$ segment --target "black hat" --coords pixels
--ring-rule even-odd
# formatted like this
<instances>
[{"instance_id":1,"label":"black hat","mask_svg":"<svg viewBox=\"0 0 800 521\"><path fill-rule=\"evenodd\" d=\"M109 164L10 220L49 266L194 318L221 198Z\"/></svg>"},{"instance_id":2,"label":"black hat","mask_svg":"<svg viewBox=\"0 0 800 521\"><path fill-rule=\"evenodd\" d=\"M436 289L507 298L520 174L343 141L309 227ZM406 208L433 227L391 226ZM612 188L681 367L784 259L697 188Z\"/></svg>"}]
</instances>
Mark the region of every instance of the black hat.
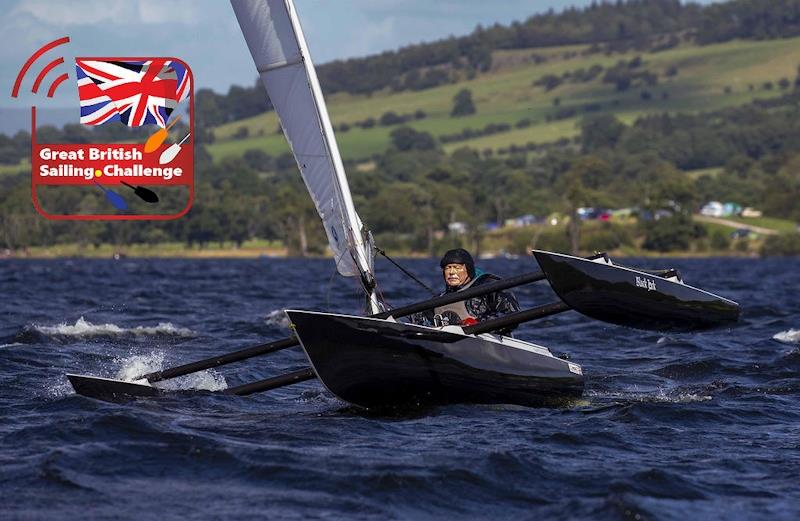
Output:
<instances>
[{"instance_id":1,"label":"black hat","mask_svg":"<svg viewBox=\"0 0 800 521\"><path fill-rule=\"evenodd\" d=\"M469 252L461 248L446 251L440 262L440 266L442 269L449 264L465 264L470 279L475 277L475 270L474 261Z\"/></svg>"}]
</instances>

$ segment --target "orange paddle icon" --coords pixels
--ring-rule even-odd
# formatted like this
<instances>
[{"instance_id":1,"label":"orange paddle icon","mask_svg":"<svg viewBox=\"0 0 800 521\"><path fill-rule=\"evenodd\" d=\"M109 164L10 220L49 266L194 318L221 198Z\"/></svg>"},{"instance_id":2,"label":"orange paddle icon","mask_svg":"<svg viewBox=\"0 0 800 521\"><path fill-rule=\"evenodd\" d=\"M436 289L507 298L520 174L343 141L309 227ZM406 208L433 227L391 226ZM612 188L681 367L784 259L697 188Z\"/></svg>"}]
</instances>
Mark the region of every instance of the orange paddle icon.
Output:
<instances>
[{"instance_id":1,"label":"orange paddle icon","mask_svg":"<svg viewBox=\"0 0 800 521\"><path fill-rule=\"evenodd\" d=\"M168 135L168 130L180 120L181 116L179 115L165 128L161 128L149 137L144 145L144 153L151 153L158 149L166 139Z\"/></svg>"}]
</instances>

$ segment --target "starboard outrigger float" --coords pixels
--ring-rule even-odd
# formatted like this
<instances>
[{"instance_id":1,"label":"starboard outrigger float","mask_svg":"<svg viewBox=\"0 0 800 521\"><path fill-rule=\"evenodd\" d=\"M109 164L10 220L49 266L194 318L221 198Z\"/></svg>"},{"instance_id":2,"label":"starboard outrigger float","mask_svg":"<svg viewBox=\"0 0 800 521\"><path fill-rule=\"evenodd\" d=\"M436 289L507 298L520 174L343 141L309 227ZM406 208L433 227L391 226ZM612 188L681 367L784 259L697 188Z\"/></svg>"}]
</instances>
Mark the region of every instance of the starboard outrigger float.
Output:
<instances>
[{"instance_id":1,"label":"starboard outrigger float","mask_svg":"<svg viewBox=\"0 0 800 521\"><path fill-rule=\"evenodd\" d=\"M695 331L732 324L738 320L739 306L735 302L685 284L675 270L649 272L615 265L605 254L584 258L538 250L533 252L541 270L390 310L377 296L373 264L374 245L355 210L327 110L292 0L232 0L233 9L306 185L323 222L340 275L358 276L364 291L369 317L288 309L286 312L297 335L227 354L144 375L132 382L84 375L67 375L78 394L111 401L154 396L167 392L151 385L157 382L302 345L311 367L220 391L224 394L247 395L317 378L334 396L359 407L378 408L432 403L506 403L532 405L580 396L584 386L583 370L576 364L553 355L546 347L491 332L573 309L595 319L634 328L668 331ZM469 326L426 327L397 321L413 313L546 279L561 300Z\"/></svg>"}]
</instances>

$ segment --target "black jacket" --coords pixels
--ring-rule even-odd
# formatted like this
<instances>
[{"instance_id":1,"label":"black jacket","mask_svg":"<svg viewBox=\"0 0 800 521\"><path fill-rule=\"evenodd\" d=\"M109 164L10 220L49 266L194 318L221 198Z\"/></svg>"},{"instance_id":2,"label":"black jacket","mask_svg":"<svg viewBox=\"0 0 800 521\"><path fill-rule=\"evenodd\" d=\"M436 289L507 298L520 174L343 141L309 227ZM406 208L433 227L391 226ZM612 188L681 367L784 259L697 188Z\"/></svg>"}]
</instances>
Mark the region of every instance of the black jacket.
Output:
<instances>
[{"instance_id":1,"label":"black jacket","mask_svg":"<svg viewBox=\"0 0 800 521\"><path fill-rule=\"evenodd\" d=\"M464 303L467 313L479 322L498 317L507 314L519 311L519 305L512 291L504 290L468 299ZM443 316L443 322L434 319L435 310L428 310L410 316L411 322L415 324L430 326L451 325L458 325L462 322L455 313L446 312ZM472 288L501 279L497 276L482 272L469 287ZM454 287L449 286L441 295L449 294L464 289L464 286ZM497 332L507 335L515 328L511 327Z\"/></svg>"}]
</instances>

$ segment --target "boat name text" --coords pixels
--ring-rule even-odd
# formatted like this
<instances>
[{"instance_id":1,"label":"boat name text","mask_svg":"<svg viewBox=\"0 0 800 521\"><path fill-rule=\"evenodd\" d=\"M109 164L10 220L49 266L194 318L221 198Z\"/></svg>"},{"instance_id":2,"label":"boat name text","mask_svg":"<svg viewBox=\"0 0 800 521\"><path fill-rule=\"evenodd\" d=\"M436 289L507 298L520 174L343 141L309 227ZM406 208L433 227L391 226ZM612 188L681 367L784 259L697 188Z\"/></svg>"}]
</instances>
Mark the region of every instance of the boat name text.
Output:
<instances>
[{"instance_id":1,"label":"boat name text","mask_svg":"<svg viewBox=\"0 0 800 521\"><path fill-rule=\"evenodd\" d=\"M655 281L648 279L648 278L636 276L635 279L636 286L646 289L649 291L657 290L656 286Z\"/></svg>"}]
</instances>

